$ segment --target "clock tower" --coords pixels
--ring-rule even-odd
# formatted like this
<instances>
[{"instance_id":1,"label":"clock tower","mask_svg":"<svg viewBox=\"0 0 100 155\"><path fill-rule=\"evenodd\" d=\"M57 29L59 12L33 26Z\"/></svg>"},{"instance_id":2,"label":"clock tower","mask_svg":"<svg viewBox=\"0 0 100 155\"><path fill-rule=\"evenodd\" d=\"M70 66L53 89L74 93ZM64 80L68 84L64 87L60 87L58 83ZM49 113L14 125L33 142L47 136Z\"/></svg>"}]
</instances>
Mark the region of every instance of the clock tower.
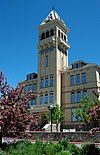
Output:
<instances>
[{"instance_id":1,"label":"clock tower","mask_svg":"<svg viewBox=\"0 0 100 155\"><path fill-rule=\"evenodd\" d=\"M61 75L60 71L65 70L68 66L68 49L70 46L68 42L68 35L69 30L66 26L64 22L59 16L54 9L53 9L49 14L43 21L38 28L39 32L38 52L38 75L37 90L39 94L37 101L42 102L49 105L51 104L54 105L58 104L60 107L61 103Z\"/></svg>"}]
</instances>

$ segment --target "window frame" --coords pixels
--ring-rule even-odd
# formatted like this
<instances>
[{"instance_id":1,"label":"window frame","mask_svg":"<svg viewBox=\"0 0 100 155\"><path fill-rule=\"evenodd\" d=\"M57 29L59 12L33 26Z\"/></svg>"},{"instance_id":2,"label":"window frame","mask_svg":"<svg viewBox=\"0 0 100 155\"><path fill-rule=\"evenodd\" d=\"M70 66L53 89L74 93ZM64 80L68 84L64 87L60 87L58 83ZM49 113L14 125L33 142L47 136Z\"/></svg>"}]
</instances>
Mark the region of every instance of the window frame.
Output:
<instances>
[{"instance_id":1,"label":"window frame","mask_svg":"<svg viewBox=\"0 0 100 155\"><path fill-rule=\"evenodd\" d=\"M52 92L50 95L50 104L54 103L54 94Z\"/></svg>"},{"instance_id":2,"label":"window frame","mask_svg":"<svg viewBox=\"0 0 100 155\"><path fill-rule=\"evenodd\" d=\"M36 105L36 100L34 99L31 100L31 105L32 107ZM33 103L33 101L34 101L34 102Z\"/></svg>"},{"instance_id":3,"label":"window frame","mask_svg":"<svg viewBox=\"0 0 100 155\"><path fill-rule=\"evenodd\" d=\"M71 103L75 103L76 102L75 93L76 92L72 92L71 95ZM74 96L74 100L73 98Z\"/></svg>"},{"instance_id":4,"label":"window frame","mask_svg":"<svg viewBox=\"0 0 100 155\"><path fill-rule=\"evenodd\" d=\"M48 78L45 78L45 87L48 87L48 82L49 82Z\"/></svg>"},{"instance_id":5,"label":"window frame","mask_svg":"<svg viewBox=\"0 0 100 155\"><path fill-rule=\"evenodd\" d=\"M85 98L87 95L87 90L83 90L82 94L82 98ZM85 93L85 94L84 95L84 93Z\"/></svg>"},{"instance_id":6,"label":"window frame","mask_svg":"<svg viewBox=\"0 0 100 155\"><path fill-rule=\"evenodd\" d=\"M45 104L48 104L48 94L45 94Z\"/></svg>"},{"instance_id":7,"label":"window frame","mask_svg":"<svg viewBox=\"0 0 100 155\"><path fill-rule=\"evenodd\" d=\"M79 85L80 83L80 74L76 74L76 85Z\"/></svg>"},{"instance_id":8,"label":"window frame","mask_svg":"<svg viewBox=\"0 0 100 155\"><path fill-rule=\"evenodd\" d=\"M77 101L77 103L80 103L81 97L81 91L78 91L76 95ZM79 97L79 95L80 95L80 96Z\"/></svg>"},{"instance_id":9,"label":"window frame","mask_svg":"<svg viewBox=\"0 0 100 155\"><path fill-rule=\"evenodd\" d=\"M43 95L40 95L40 104L43 104Z\"/></svg>"},{"instance_id":10,"label":"window frame","mask_svg":"<svg viewBox=\"0 0 100 155\"><path fill-rule=\"evenodd\" d=\"M86 84L86 73L82 73L82 84Z\"/></svg>"},{"instance_id":11,"label":"window frame","mask_svg":"<svg viewBox=\"0 0 100 155\"><path fill-rule=\"evenodd\" d=\"M50 78L50 87L53 87L54 85L54 77L52 75Z\"/></svg>"},{"instance_id":12,"label":"window frame","mask_svg":"<svg viewBox=\"0 0 100 155\"><path fill-rule=\"evenodd\" d=\"M74 75L70 75L70 84L71 86L75 85L75 80Z\"/></svg>"},{"instance_id":13,"label":"window frame","mask_svg":"<svg viewBox=\"0 0 100 155\"><path fill-rule=\"evenodd\" d=\"M33 92L37 90L37 86L36 83L33 83Z\"/></svg>"},{"instance_id":14,"label":"window frame","mask_svg":"<svg viewBox=\"0 0 100 155\"><path fill-rule=\"evenodd\" d=\"M40 89L44 88L44 79L42 77L40 80Z\"/></svg>"}]
</instances>

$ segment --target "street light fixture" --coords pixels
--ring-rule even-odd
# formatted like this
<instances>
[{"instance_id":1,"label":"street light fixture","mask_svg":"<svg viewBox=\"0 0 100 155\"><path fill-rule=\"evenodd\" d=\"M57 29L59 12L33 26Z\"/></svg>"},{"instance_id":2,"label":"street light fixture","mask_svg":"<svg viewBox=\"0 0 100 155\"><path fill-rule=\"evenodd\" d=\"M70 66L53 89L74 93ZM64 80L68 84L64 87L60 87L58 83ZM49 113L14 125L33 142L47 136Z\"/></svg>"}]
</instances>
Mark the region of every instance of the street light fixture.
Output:
<instances>
[{"instance_id":1,"label":"street light fixture","mask_svg":"<svg viewBox=\"0 0 100 155\"><path fill-rule=\"evenodd\" d=\"M51 133L52 131L52 112L55 107L52 105L51 105L47 107L50 112L50 116L51 124Z\"/></svg>"}]
</instances>

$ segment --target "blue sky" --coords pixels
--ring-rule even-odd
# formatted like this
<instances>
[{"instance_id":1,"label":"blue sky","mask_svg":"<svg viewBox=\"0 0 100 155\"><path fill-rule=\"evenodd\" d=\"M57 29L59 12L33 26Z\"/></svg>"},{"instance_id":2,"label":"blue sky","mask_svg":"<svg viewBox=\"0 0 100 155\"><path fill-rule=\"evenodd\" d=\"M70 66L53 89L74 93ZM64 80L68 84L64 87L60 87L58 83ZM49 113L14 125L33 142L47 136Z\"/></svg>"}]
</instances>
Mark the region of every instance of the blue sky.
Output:
<instances>
[{"instance_id":1,"label":"blue sky","mask_svg":"<svg viewBox=\"0 0 100 155\"><path fill-rule=\"evenodd\" d=\"M37 48L38 44L38 32L37 28L44 19L50 12L53 5L54 5L55 10L58 14L65 22L67 26L70 30L69 35L69 42L71 46L69 50L69 66L73 62L78 60L82 60L100 65L100 0L0 0L0 59L0 70L3 70L5 74L8 78L10 84L15 87L19 81L25 80L25 75L32 72L37 72L38 68L38 52Z\"/></svg>"}]
</instances>

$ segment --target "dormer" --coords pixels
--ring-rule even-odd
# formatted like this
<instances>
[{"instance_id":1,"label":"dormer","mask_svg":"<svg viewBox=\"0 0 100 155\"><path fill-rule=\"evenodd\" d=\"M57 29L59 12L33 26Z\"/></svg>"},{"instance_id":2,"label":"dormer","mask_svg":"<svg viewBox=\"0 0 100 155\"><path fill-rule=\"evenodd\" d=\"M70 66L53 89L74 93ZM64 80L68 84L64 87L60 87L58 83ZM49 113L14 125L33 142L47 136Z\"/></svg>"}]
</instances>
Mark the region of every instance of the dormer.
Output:
<instances>
[{"instance_id":1,"label":"dormer","mask_svg":"<svg viewBox=\"0 0 100 155\"><path fill-rule=\"evenodd\" d=\"M77 61L71 64L72 65L72 69L75 69L83 67L88 64L84 61L82 60L78 60L80 61Z\"/></svg>"}]
</instances>

